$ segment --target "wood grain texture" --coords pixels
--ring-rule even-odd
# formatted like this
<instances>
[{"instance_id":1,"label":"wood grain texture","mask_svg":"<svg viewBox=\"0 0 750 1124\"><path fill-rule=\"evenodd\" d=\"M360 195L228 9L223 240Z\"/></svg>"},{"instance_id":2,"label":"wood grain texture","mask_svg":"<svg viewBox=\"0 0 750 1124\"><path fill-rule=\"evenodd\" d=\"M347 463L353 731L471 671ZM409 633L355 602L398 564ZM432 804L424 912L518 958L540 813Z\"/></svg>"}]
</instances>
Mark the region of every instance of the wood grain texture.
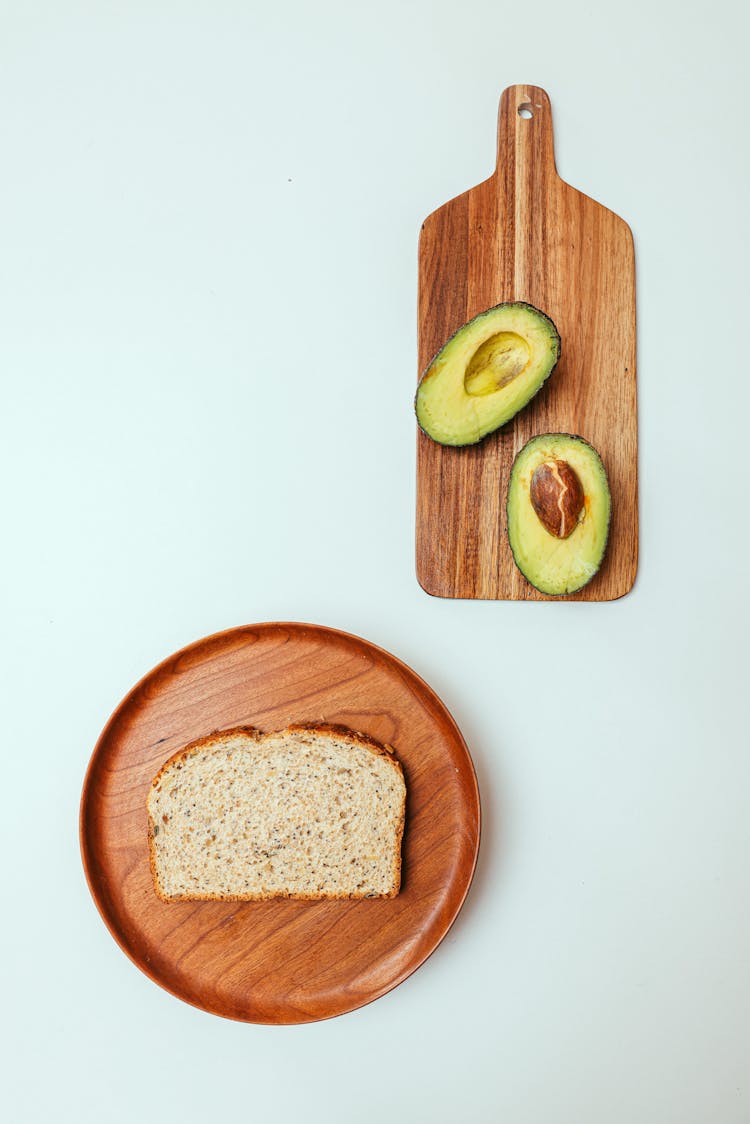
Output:
<instances>
[{"instance_id":1,"label":"wood grain texture","mask_svg":"<svg viewBox=\"0 0 750 1124\"><path fill-rule=\"evenodd\" d=\"M496 171L489 179L436 210L423 224L419 249L419 370L423 372L436 352L464 322L501 301L526 300L551 316L562 338L562 353L557 368L538 395L511 422L476 446L460 449L440 446L418 432L416 542L417 577L426 592L441 597L526 600L553 600L533 588L515 567L507 540L505 506L507 485L514 456L532 436L546 432L568 432L581 436L599 450L610 478L613 510L608 551L601 570L591 583L566 600L606 601L621 597L633 587L637 567L638 527L635 293L634 251L631 230L621 218L562 181L555 168L551 109L548 95L536 86L518 85L506 89L500 101ZM519 106L530 106L533 115L529 120L519 115Z\"/></svg>"},{"instance_id":2,"label":"wood grain texture","mask_svg":"<svg viewBox=\"0 0 750 1124\"><path fill-rule=\"evenodd\" d=\"M240 1020L262 1023L298 1023L327 1018L359 1007L398 985L430 955L453 923L471 883L478 853L480 822L478 790L471 760L458 728L437 696L414 672L391 655L359 638L314 625L270 623L240 628L200 641L169 658L141 681L114 712L93 753L82 794L80 828L83 863L93 897L110 932L137 966L168 991L207 1011ZM405 773L408 790L401 891L396 898L359 901L163 902L155 895L149 867L146 798L152 780L163 763L184 744L213 730L244 725L270 730L313 721L341 723L394 746Z\"/></svg>"}]
</instances>

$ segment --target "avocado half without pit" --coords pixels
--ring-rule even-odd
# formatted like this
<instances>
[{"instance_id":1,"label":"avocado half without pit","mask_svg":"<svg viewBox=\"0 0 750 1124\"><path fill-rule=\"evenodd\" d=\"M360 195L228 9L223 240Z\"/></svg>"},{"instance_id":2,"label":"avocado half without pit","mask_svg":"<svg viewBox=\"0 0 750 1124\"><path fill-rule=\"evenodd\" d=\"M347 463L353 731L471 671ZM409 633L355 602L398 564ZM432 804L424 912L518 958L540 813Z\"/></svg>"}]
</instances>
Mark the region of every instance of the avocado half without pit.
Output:
<instances>
[{"instance_id":1,"label":"avocado half without pit","mask_svg":"<svg viewBox=\"0 0 750 1124\"><path fill-rule=\"evenodd\" d=\"M560 337L554 324L545 314L525 302L500 304L476 316L456 332L435 356L420 380L414 406L420 428L435 441L443 445L460 446L475 444L507 422L537 393L556 365L560 354Z\"/></svg>"},{"instance_id":2,"label":"avocado half without pit","mask_svg":"<svg viewBox=\"0 0 750 1124\"><path fill-rule=\"evenodd\" d=\"M606 550L611 512L610 490L604 466L597 451L580 437L560 433L540 435L530 440L518 454L512 467L507 496L507 519L509 542L517 566L529 582L541 592L555 597L573 593L587 584L599 570Z\"/></svg>"}]
</instances>

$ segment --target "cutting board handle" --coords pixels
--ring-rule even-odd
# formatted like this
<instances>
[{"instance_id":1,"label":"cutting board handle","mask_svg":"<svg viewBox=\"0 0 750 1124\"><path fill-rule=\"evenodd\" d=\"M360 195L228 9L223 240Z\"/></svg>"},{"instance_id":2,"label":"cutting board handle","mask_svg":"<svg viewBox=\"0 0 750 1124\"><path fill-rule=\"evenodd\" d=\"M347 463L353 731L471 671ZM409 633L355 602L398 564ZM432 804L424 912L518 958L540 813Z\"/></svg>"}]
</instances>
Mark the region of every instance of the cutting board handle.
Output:
<instances>
[{"instance_id":1,"label":"cutting board handle","mask_svg":"<svg viewBox=\"0 0 750 1124\"><path fill-rule=\"evenodd\" d=\"M514 166L517 180L519 168L533 175L556 175L551 106L549 97L544 89L532 85L520 84L507 87L501 96L498 118L497 171L506 173Z\"/></svg>"}]
</instances>

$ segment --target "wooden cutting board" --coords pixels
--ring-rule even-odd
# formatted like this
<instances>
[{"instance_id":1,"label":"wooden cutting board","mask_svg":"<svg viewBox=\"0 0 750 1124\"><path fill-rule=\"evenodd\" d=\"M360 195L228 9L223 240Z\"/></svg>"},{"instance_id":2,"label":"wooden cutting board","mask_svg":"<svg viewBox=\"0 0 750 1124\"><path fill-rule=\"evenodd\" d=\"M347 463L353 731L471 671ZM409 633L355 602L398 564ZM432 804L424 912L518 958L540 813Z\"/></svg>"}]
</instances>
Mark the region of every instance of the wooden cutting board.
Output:
<instances>
[{"instance_id":1,"label":"wooden cutting board","mask_svg":"<svg viewBox=\"0 0 750 1124\"><path fill-rule=\"evenodd\" d=\"M513 457L532 436L547 432L569 432L583 437L600 452L608 473L612 495L612 520L604 566L590 584L567 600L607 601L626 595L636 578L638 544L635 292L634 248L630 228L620 217L562 181L556 172L550 100L544 90L527 84L506 88L499 104L497 168L489 179L439 208L423 223L419 249L419 371L424 372L434 354L460 326L483 310L503 301L524 300L550 315L562 337L562 353L557 368L538 395L511 422L476 446L455 449L438 445L419 431L417 457L416 557L418 582L432 595L453 598L554 600L532 588L515 566L507 539L505 504Z\"/></svg>"}]
</instances>

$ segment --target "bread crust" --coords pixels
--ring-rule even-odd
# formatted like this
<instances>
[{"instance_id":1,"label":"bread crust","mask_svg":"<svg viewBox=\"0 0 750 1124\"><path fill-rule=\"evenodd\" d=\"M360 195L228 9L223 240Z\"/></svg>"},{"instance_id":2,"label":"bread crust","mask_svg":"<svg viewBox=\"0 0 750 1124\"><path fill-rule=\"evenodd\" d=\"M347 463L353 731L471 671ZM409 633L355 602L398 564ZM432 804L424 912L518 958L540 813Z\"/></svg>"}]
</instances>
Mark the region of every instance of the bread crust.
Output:
<instances>
[{"instance_id":1,"label":"bread crust","mask_svg":"<svg viewBox=\"0 0 750 1124\"><path fill-rule=\"evenodd\" d=\"M348 893L321 893L273 892L262 894L165 894L161 885L157 868L154 823L148 807L149 797L167 770L196 753L240 735L259 743L267 737L299 733L306 733L334 737L348 741L388 760L404 782L403 768L392 746L380 742L368 735L343 725L320 721L303 724L292 724L281 730L264 732L252 726L238 726L215 731L184 746L164 762L149 787L147 804L149 863L156 896L165 903L184 901L198 902L205 901L240 902L278 900L318 901L325 900L382 900L395 898L401 890L402 858L401 852L406 812L406 793L402 806L400 818L396 828L396 856L393 866L393 889L386 894Z\"/></svg>"}]
</instances>

